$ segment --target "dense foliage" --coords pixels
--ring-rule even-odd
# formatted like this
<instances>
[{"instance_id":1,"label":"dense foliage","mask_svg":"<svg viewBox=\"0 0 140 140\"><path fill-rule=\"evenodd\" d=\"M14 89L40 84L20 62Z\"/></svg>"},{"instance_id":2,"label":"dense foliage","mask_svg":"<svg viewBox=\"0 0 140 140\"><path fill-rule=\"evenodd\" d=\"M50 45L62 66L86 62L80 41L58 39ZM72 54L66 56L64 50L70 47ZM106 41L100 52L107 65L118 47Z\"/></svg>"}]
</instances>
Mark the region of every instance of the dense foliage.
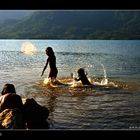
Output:
<instances>
[{"instance_id":1,"label":"dense foliage","mask_svg":"<svg viewBox=\"0 0 140 140\"><path fill-rule=\"evenodd\" d=\"M17 19L13 19L5 20L5 22L0 24L0 38L3 39L7 38L14 39L140 39L140 11L77 11L67 11L69 10L63 11L58 11L60 10L56 11L38 11L34 12L29 16L23 18Z\"/></svg>"}]
</instances>

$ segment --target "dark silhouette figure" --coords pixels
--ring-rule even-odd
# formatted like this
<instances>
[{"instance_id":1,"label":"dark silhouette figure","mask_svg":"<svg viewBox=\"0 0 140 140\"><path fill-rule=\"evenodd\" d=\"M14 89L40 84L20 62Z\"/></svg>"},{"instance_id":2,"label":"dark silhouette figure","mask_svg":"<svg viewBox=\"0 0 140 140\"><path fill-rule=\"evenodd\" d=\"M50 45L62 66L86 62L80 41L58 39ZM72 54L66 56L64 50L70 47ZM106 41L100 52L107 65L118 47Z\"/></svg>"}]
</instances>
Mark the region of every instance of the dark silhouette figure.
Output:
<instances>
[{"instance_id":1,"label":"dark silhouette figure","mask_svg":"<svg viewBox=\"0 0 140 140\"><path fill-rule=\"evenodd\" d=\"M0 97L0 128L3 129L7 129L5 128L12 129L47 129L49 128L49 124L47 120L47 119L49 115L49 110L45 107L38 104L33 98L29 99L27 98L24 104L20 96L16 94L15 86L12 84L5 84L3 89L1 93L2 94Z\"/></svg>"},{"instance_id":2,"label":"dark silhouette figure","mask_svg":"<svg viewBox=\"0 0 140 140\"><path fill-rule=\"evenodd\" d=\"M78 74L78 78L75 78L76 81L80 81L81 79L82 84L85 85L92 85L89 81L87 77L87 75L84 70L85 69L81 68L80 69L79 68L77 72Z\"/></svg>"},{"instance_id":3,"label":"dark silhouette figure","mask_svg":"<svg viewBox=\"0 0 140 140\"><path fill-rule=\"evenodd\" d=\"M55 57L53 49L51 47L47 47L49 48L46 48L46 55L48 55L48 58L46 62L46 65L45 65L43 70L41 76L43 76L44 72L46 70L48 63L50 66L50 72L48 78L51 78L51 80L56 79L58 71L56 65L56 57Z\"/></svg>"},{"instance_id":4,"label":"dark silhouette figure","mask_svg":"<svg viewBox=\"0 0 140 140\"><path fill-rule=\"evenodd\" d=\"M14 129L24 129L25 127L24 113L23 109L23 105L22 100L20 96L16 94L15 86L12 84L5 84L1 93L2 95L0 97L0 119L1 125L3 128Z\"/></svg>"},{"instance_id":5,"label":"dark silhouette figure","mask_svg":"<svg viewBox=\"0 0 140 140\"><path fill-rule=\"evenodd\" d=\"M49 115L49 110L45 107L40 105L32 98L30 99L26 99L26 101L24 105L25 118L26 122L26 127L29 129L47 129L49 128L49 124L47 120Z\"/></svg>"},{"instance_id":6,"label":"dark silhouette figure","mask_svg":"<svg viewBox=\"0 0 140 140\"><path fill-rule=\"evenodd\" d=\"M0 112L1 112L5 109L12 109L14 108L23 109L23 105L22 100L20 96L16 94L15 86L12 84L5 84L1 93L3 95L1 96L0 97Z\"/></svg>"},{"instance_id":7,"label":"dark silhouette figure","mask_svg":"<svg viewBox=\"0 0 140 140\"><path fill-rule=\"evenodd\" d=\"M15 86L12 84L7 84L9 83L5 84L1 93L1 95L3 95L7 93L11 93L16 94Z\"/></svg>"}]
</instances>

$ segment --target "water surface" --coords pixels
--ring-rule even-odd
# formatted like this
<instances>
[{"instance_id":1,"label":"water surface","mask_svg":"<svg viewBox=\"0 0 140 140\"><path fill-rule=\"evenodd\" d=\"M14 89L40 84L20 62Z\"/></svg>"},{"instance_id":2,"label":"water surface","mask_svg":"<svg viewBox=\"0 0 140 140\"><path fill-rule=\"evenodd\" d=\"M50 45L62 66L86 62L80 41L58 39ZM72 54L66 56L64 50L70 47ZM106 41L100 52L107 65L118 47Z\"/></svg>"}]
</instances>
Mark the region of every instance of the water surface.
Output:
<instances>
[{"instance_id":1,"label":"water surface","mask_svg":"<svg viewBox=\"0 0 140 140\"><path fill-rule=\"evenodd\" d=\"M23 97L34 98L42 105L46 106L50 111L49 119L50 125L50 129L126 129L139 128L140 124L140 83L140 40L131 41L133 40L0 40L0 72L1 76L0 81L0 90L2 90L3 85L8 82L13 83L16 87L17 93ZM41 73L45 64L47 58L45 54L45 47L50 46L54 49L57 61L58 73L57 80L65 85L52 85L44 84L44 80L48 76L49 68L46 69L43 77L41 77ZM95 86L91 87L81 85L81 83L76 83L71 76L72 72L76 77L76 70L81 67L85 68L85 69L88 74L88 77ZM34 46L37 51L30 55L21 51L22 45L27 42L28 42ZM106 84L102 81L106 79Z\"/></svg>"}]
</instances>

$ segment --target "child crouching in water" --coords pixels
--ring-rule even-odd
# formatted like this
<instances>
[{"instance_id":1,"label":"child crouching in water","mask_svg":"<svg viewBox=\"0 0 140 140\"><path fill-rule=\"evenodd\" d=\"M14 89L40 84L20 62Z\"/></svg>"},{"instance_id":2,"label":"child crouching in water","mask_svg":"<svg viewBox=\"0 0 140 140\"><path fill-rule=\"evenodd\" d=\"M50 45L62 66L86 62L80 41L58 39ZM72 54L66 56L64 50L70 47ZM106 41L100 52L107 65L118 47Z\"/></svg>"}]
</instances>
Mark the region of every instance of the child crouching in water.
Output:
<instances>
[{"instance_id":1,"label":"child crouching in water","mask_svg":"<svg viewBox=\"0 0 140 140\"><path fill-rule=\"evenodd\" d=\"M84 70L85 69L82 68L78 69L77 74L78 72L78 78L75 78L76 81L80 81L81 79L82 84L85 85L94 85L92 84L91 84L87 77L87 75Z\"/></svg>"}]
</instances>

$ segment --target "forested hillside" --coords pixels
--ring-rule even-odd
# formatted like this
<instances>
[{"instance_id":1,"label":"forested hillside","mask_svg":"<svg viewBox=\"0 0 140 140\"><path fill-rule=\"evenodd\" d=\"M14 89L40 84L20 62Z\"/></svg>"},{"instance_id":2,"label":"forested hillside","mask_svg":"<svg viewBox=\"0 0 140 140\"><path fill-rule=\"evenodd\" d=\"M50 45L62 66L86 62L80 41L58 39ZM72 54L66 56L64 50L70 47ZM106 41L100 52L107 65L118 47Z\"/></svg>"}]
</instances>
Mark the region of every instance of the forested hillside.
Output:
<instances>
[{"instance_id":1,"label":"forested hillside","mask_svg":"<svg viewBox=\"0 0 140 140\"><path fill-rule=\"evenodd\" d=\"M0 24L0 38L3 39L58 39L140 39L140 11L84 11L75 11L61 10L56 11L51 10L53 11L36 11L34 12L29 16L25 18L21 19L13 19L5 20L5 22Z\"/></svg>"}]
</instances>

